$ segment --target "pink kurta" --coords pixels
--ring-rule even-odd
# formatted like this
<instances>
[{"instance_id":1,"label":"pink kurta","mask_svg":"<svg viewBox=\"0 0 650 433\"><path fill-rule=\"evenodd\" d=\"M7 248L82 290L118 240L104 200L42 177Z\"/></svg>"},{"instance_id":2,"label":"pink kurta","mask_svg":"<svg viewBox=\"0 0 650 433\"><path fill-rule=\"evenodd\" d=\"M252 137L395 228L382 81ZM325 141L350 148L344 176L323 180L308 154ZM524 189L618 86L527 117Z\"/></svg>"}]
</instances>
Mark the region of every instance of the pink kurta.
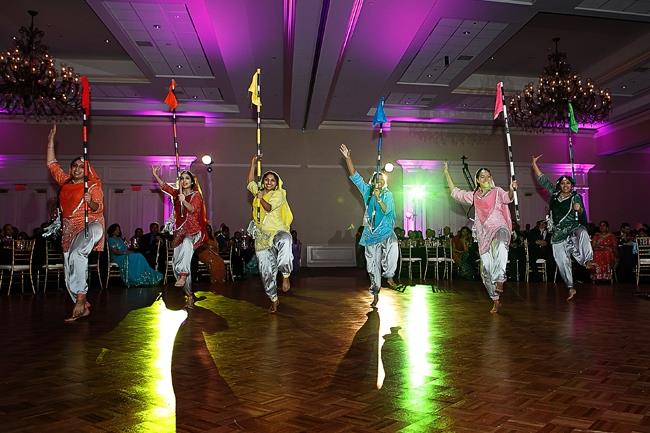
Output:
<instances>
[{"instance_id":1,"label":"pink kurta","mask_svg":"<svg viewBox=\"0 0 650 433\"><path fill-rule=\"evenodd\" d=\"M479 254L485 254L489 249L491 243L499 229L506 229L511 236L512 230L512 225L510 213L508 206L512 201L506 191L499 187L495 187L484 196L481 195L480 190L474 192L461 190L457 187L452 190L451 195L454 199L462 203L470 204L474 201L475 215L474 228L479 246Z\"/></svg>"}]
</instances>

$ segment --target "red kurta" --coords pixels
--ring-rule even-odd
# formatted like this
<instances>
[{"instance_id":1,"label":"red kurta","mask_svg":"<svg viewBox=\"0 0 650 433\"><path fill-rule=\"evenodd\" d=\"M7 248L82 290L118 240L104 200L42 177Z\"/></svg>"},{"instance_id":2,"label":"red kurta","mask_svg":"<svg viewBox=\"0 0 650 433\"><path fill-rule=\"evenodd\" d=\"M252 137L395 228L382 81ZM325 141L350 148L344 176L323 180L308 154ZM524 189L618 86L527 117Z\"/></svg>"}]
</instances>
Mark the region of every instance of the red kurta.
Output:
<instances>
[{"instance_id":1,"label":"red kurta","mask_svg":"<svg viewBox=\"0 0 650 433\"><path fill-rule=\"evenodd\" d=\"M69 251L70 246L74 238L84 230L84 183L70 183L71 174L64 171L56 160L47 164L48 168L54 179L60 187L59 200L62 213L62 247L64 252ZM91 196L91 200L100 205L95 212L89 207L88 209L88 223L98 221L105 232L103 193L101 180L90 164L88 164L88 191ZM104 245L104 237L94 247L94 251L103 251Z\"/></svg>"},{"instance_id":2,"label":"red kurta","mask_svg":"<svg viewBox=\"0 0 650 433\"><path fill-rule=\"evenodd\" d=\"M206 228L207 222L202 195L198 191L194 191L190 194L186 196L186 201L193 206L194 210L190 212L184 206L181 211L181 204L179 198L179 190L165 183L161 189L173 198L175 223L176 227L172 243L173 247L178 246L186 236L194 235L201 232L201 236L194 246L195 249L202 245L205 241L207 237L207 232Z\"/></svg>"}]
</instances>

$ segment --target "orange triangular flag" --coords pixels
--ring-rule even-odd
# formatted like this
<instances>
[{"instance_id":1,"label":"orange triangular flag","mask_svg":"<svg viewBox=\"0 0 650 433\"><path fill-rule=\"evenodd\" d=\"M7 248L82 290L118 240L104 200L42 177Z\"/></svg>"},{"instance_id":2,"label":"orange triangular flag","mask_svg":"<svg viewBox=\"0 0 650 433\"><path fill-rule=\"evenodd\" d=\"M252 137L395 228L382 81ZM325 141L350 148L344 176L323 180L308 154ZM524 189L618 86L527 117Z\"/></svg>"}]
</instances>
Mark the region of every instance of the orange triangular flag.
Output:
<instances>
[{"instance_id":1,"label":"orange triangular flag","mask_svg":"<svg viewBox=\"0 0 650 433\"><path fill-rule=\"evenodd\" d=\"M175 80L173 79L172 78L168 93L164 101L164 103L168 105L169 106L171 110L175 110L177 108L178 104L174 91L176 86Z\"/></svg>"}]
</instances>

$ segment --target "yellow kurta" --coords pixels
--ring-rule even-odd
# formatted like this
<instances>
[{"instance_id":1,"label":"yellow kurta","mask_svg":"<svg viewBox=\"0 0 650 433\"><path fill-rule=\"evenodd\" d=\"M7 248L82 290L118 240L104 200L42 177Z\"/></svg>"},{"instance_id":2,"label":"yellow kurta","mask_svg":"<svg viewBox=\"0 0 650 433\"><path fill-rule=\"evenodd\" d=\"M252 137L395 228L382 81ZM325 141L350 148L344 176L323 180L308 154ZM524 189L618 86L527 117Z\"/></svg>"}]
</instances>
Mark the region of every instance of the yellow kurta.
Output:
<instances>
[{"instance_id":1,"label":"yellow kurta","mask_svg":"<svg viewBox=\"0 0 650 433\"><path fill-rule=\"evenodd\" d=\"M260 221L257 220L257 211L258 199L254 197L253 204L253 217L260 233L255 239L255 247L258 252L271 247L275 234L279 231L284 231L289 232L293 216L286 200L286 191L280 187L276 190L270 191L263 196L264 200L271 205L271 211L267 212L260 204ZM252 181L247 185L247 189L256 197L259 190L256 182Z\"/></svg>"}]
</instances>

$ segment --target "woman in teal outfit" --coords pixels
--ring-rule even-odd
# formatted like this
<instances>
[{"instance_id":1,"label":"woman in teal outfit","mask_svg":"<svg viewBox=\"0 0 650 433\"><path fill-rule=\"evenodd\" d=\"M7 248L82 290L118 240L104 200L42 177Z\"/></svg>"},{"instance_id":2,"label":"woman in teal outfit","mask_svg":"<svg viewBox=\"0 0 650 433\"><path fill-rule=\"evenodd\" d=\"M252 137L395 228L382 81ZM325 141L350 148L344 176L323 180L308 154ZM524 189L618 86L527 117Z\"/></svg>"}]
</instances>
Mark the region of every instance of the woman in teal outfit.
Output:
<instances>
[{"instance_id":1,"label":"woman in teal outfit","mask_svg":"<svg viewBox=\"0 0 650 433\"><path fill-rule=\"evenodd\" d=\"M156 285L162 280L163 275L150 267L145 257L140 253L129 251L125 242L122 238L121 227L117 224L112 224L108 229L108 243L111 262L117 264L120 270L120 274L123 281L127 287L138 286L151 286Z\"/></svg>"}]
</instances>

